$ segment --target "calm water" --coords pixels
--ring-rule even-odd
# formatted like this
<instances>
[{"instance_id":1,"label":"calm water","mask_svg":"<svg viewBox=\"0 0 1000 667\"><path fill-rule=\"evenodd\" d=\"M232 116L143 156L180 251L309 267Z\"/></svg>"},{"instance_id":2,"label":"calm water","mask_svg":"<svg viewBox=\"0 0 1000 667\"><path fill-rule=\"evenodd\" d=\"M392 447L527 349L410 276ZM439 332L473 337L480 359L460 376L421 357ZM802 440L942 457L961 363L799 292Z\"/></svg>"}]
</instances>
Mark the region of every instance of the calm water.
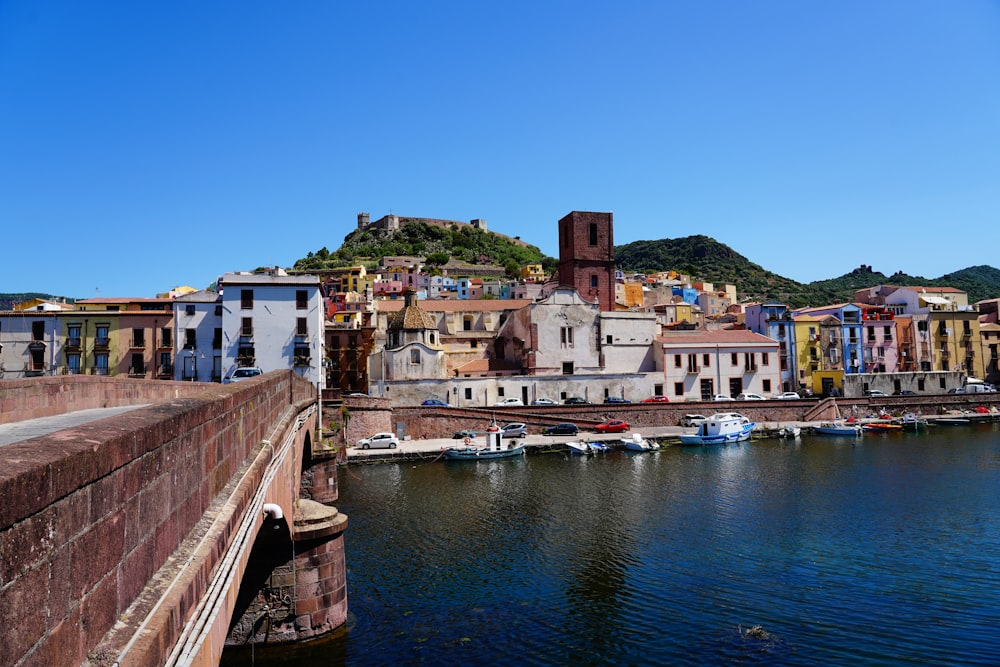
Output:
<instances>
[{"instance_id":1,"label":"calm water","mask_svg":"<svg viewBox=\"0 0 1000 667\"><path fill-rule=\"evenodd\" d=\"M279 658L254 655L254 664L363 665L998 665L1000 658L1000 436L995 427L933 427L928 434L867 435L861 440L803 437L795 442L769 441L730 446L667 449L655 454L612 453L587 459L560 454L539 454L512 461L356 466L340 470L340 509L350 517L347 541L350 624L346 633L319 646L284 651ZM745 632L760 625L763 634Z\"/></svg>"}]
</instances>

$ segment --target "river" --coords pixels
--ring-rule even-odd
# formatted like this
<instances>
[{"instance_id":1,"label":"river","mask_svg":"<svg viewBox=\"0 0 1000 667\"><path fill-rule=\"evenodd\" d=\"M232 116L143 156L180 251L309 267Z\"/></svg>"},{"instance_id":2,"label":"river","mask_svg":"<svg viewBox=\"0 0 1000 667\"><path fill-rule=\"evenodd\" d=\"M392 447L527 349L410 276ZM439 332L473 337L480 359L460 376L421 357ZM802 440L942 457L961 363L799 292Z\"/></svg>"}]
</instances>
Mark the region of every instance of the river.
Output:
<instances>
[{"instance_id":1,"label":"river","mask_svg":"<svg viewBox=\"0 0 1000 667\"><path fill-rule=\"evenodd\" d=\"M559 453L533 454L518 460L351 466L339 470L340 510L350 516L346 538L350 619L346 631L315 645L227 657L227 664L281 665L708 665L997 665L1000 655L1000 435L995 424L962 427L931 427L926 433L867 435L857 440L814 436L711 447L670 447L649 455L618 451L586 458Z\"/></svg>"}]
</instances>

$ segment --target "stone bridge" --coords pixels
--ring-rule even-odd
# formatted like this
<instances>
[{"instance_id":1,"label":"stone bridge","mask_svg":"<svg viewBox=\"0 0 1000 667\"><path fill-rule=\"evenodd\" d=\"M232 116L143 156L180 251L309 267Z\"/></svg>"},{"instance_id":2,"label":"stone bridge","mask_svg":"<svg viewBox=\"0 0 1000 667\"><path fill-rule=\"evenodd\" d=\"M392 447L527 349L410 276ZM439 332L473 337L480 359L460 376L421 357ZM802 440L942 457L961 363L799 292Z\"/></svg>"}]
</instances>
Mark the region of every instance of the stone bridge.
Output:
<instances>
[{"instance_id":1,"label":"stone bridge","mask_svg":"<svg viewBox=\"0 0 1000 667\"><path fill-rule=\"evenodd\" d=\"M297 641L323 635L345 623L347 610L343 536L347 519L328 504L336 500L336 462L318 450L321 405L314 387L290 371L277 371L232 385L150 381L85 375L0 381L0 424L42 417L57 423L61 415L81 410L138 405L128 412L0 446L0 666L57 665L218 665L225 644Z\"/></svg>"}]
</instances>

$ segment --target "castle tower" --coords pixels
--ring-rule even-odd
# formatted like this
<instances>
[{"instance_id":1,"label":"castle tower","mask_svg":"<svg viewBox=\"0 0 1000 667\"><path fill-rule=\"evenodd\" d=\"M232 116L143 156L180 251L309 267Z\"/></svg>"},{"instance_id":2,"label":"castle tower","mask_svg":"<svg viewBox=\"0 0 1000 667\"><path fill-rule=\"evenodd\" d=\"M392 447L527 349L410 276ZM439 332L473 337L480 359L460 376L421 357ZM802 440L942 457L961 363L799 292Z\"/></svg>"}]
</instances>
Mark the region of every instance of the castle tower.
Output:
<instances>
[{"instance_id":1,"label":"castle tower","mask_svg":"<svg viewBox=\"0 0 1000 667\"><path fill-rule=\"evenodd\" d=\"M559 221L559 252L558 275L560 284L572 286L586 299L598 302L601 311L613 311L615 294L615 272L613 250L613 213L573 211Z\"/></svg>"},{"instance_id":2,"label":"castle tower","mask_svg":"<svg viewBox=\"0 0 1000 667\"><path fill-rule=\"evenodd\" d=\"M369 225L370 219L370 214L367 212L360 212L357 216L358 229L363 230Z\"/></svg>"}]
</instances>

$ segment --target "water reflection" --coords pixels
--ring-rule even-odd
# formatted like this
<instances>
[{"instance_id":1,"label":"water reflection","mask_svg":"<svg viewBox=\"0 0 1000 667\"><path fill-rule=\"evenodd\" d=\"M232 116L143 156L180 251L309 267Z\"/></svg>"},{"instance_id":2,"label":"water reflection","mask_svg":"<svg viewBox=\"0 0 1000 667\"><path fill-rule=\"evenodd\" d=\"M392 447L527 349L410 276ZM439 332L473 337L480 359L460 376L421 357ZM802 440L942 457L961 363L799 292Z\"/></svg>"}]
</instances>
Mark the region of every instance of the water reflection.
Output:
<instances>
[{"instance_id":1,"label":"water reflection","mask_svg":"<svg viewBox=\"0 0 1000 667\"><path fill-rule=\"evenodd\" d=\"M349 467L341 471L339 508L352 518L347 538L352 629L321 654L293 652L303 665L436 664L548 665L679 664L829 665L991 664L1000 648L995 629L1000 620L1000 520L992 509L1000 479L1000 445L995 427L845 441L829 438L755 442L726 447L668 448L654 454L610 453L589 458L556 454L528 456L522 460ZM763 633L745 632L759 624Z\"/></svg>"}]
</instances>

